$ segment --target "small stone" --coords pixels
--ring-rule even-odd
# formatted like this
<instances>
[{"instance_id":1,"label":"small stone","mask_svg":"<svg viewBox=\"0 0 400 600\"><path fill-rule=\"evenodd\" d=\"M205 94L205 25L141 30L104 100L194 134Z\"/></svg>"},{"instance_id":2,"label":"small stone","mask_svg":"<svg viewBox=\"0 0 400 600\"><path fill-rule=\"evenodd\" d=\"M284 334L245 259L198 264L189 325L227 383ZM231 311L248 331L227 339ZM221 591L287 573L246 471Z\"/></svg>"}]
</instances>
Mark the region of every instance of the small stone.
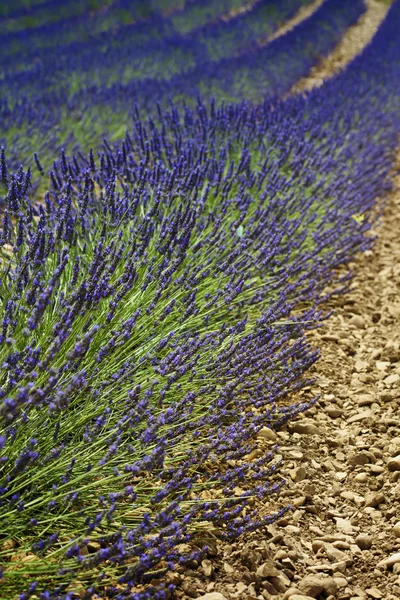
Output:
<instances>
[{"instance_id":1,"label":"small stone","mask_svg":"<svg viewBox=\"0 0 400 600\"><path fill-rule=\"evenodd\" d=\"M388 361L376 361L375 363L377 370L385 372L390 366L391 363Z\"/></svg>"},{"instance_id":2,"label":"small stone","mask_svg":"<svg viewBox=\"0 0 400 600\"><path fill-rule=\"evenodd\" d=\"M268 427L264 427L258 432L257 437L258 437L267 441L275 442L277 438L277 434L272 429Z\"/></svg>"},{"instance_id":3,"label":"small stone","mask_svg":"<svg viewBox=\"0 0 400 600\"><path fill-rule=\"evenodd\" d=\"M209 592L202 596L197 598L197 600L227 600L225 596L222 594L218 592Z\"/></svg>"},{"instance_id":4,"label":"small stone","mask_svg":"<svg viewBox=\"0 0 400 600\"><path fill-rule=\"evenodd\" d=\"M301 435L319 435L319 430L317 426L311 423L303 423L300 421L289 423L288 428L291 433L297 433Z\"/></svg>"},{"instance_id":5,"label":"small stone","mask_svg":"<svg viewBox=\"0 0 400 600\"><path fill-rule=\"evenodd\" d=\"M366 593L371 597L377 600L379 600L384 597L383 596L382 592L376 588L368 588L367 590L366 588Z\"/></svg>"},{"instance_id":6,"label":"small stone","mask_svg":"<svg viewBox=\"0 0 400 600\"><path fill-rule=\"evenodd\" d=\"M19 552L14 554L13 554L10 559L11 562L28 562L38 560L38 557L35 555L30 553L26 554L25 552Z\"/></svg>"},{"instance_id":7,"label":"small stone","mask_svg":"<svg viewBox=\"0 0 400 600\"><path fill-rule=\"evenodd\" d=\"M377 565L377 567L386 567L388 568L398 563L400 563L400 552L398 552L385 559L380 561Z\"/></svg>"},{"instance_id":8,"label":"small stone","mask_svg":"<svg viewBox=\"0 0 400 600\"><path fill-rule=\"evenodd\" d=\"M101 548L101 546L99 542L93 541L89 541L87 544L87 548L89 552L90 553L94 553L98 552Z\"/></svg>"},{"instance_id":9,"label":"small stone","mask_svg":"<svg viewBox=\"0 0 400 600\"><path fill-rule=\"evenodd\" d=\"M378 506L385 501L385 497L383 493L381 492L370 492L365 495L365 507L371 507L376 508L374 507Z\"/></svg>"},{"instance_id":10,"label":"small stone","mask_svg":"<svg viewBox=\"0 0 400 600\"><path fill-rule=\"evenodd\" d=\"M400 538L400 522L397 522L394 526L392 530L395 536L395 537Z\"/></svg>"},{"instance_id":11,"label":"small stone","mask_svg":"<svg viewBox=\"0 0 400 600\"><path fill-rule=\"evenodd\" d=\"M384 379L385 386L386 385L391 385L398 382L400 379L400 375L397 373L393 373Z\"/></svg>"},{"instance_id":12,"label":"small stone","mask_svg":"<svg viewBox=\"0 0 400 600\"><path fill-rule=\"evenodd\" d=\"M379 475L384 472L385 469L382 466L373 464L373 465L370 466L370 472L375 475Z\"/></svg>"},{"instance_id":13,"label":"small stone","mask_svg":"<svg viewBox=\"0 0 400 600\"><path fill-rule=\"evenodd\" d=\"M296 498L292 501L293 506L297 508L301 507L299 506L304 506L304 505L306 502L306 498L305 496L301 496Z\"/></svg>"},{"instance_id":14,"label":"small stone","mask_svg":"<svg viewBox=\"0 0 400 600\"><path fill-rule=\"evenodd\" d=\"M275 588L279 593L284 593L289 585L290 585L290 582L283 572L277 576L273 576L269 577L269 581Z\"/></svg>"},{"instance_id":15,"label":"small stone","mask_svg":"<svg viewBox=\"0 0 400 600\"><path fill-rule=\"evenodd\" d=\"M388 463L388 469L393 472L396 471L400 471L400 455L397 455L389 460Z\"/></svg>"},{"instance_id":16,"label":"small stone","mask_svg":"<svg viewBox=\"0 0 400 600\"><path fill-rule=\"evenodd\" d=\"M350 465L355 466L364 465L370 463L370 458L366 452L361 452L351 456L350 457L348 461Z\"/></svg>"},{"instance_id":17,"label":"small stone","mask_svg":"<svg viewBox=\"0 0 400 600\"><path fill-rule=\"evenodd\" d=\"M355 541L358 547L362 550L368 550L371 548L372 544L372 538L370 535L360 533L355 539Z\"/></svg>"},{"instance_id":18,"label":"small stone","mask_svg":"<svg viewBox=\"0 0 400 600\"><path fill-rule=\"evenodd\" d=\"M232 574L234 571L235 570L229 563L225 562L224 561L223 566L225 573L230 574Z\"/></svg>"},{"instance_id":19,"label":"small stone","mask_svg":"<svg viewBox=\"0 0 400 600\"><path fill-rule=\"evenodd\" d=\"M353 532L353 527L350 521L346 519L340 518L336 518L336 526L338 530L351 535Z\"/></svg>"},{"instance_id":20,"label":"small stone","mask_svg":"<svg viewBox=\"0 0 400 600\"><path fill-rule=\"evenodd\" d=\"M261 565L257 568L256 575L264 579L271 577L276 577L280 576L281 572L277 569L273 563L267 561Z\"/></svg>"},{"instance_id":21,"label":"small stone","mask_svg":"<svg viewBox=\"0 0 400 600\"><path fill-rule=\"evenodd\" d=\"M206 559L201 562L201 563L203 570L203 572L206 577L210 577L212 575L213 571L213 567L211 561L207 559Z\"/></svg>"},{"instance_id":22,"label":"small stone","mask_svg":"<svg viewBox=\"0 0 400 600\"><path fill-rule=\"evenodd\" d=\"M336 472L335 475L335 479L336 479L340 482L344 481L346 479L347 475L347 473L345 472ZM340 488L339 490L339 495L340 493Z\"/></svg>"},{"instance_id":23,"label":"small stone","mask_svg":"<svg viewBox=\"0 0 400 600\"><path fill-rule=\"evenodd\" d=\"M21 558L21 561L24 562L30 562L39 560L39 558L38 556L31 553L29 553L27 554Z\"/></svg>"},{"instance_id":24,"label":"small stone","mask_svg":"<svg viewBox=\"0 0 400 600\"><path fill-rule=\"evenodd\" d=\"M332 406L330 406L326 408L325 412L332 418L340 418L342 415L343 417L344 412L343 410L338 408L339 407Z\"/></svg>"},{"instance_id":25,"label":"small stone","mask_svg":"<svg viewBox=\"0 0 400 600\"><path fill-rule=\"evenodd\" d=\"M292 458L297 459L295 460L300 460L304 458L304 454L301 452L296 450L294 451L290 451L288 454L289 457Z\"/></svg>"},{"instance_id":26,"label":"small stone","mask_svg":"<svg viewBox=\"0 0 400 600\"><path fill-rule=\"evenodd\" d=\"M335 581L332 577L325 577L318 575L311 574L304 577L299 584L299 589L307 595L313 598L317 598L320 594L324 593L327 595L331 594L335 596L337 593L337 585Z\"/></svg>"},{"instance_id":27,"label":"small stone","mask_svg":"<svg viewBox=\"0 0 400 600\"><path fill-rule=\"evenodd\" d=\"M348 419L348 423L351 424L357 422L362 421L371 417L372 413L371 410L366 409L366 410L360 412L354 415Z\"/></svg>"},{"instance_id":28,"label":"small stone","mask_svg":"<svg viewBox=\"0 0 400 600\"><path fill-rule=\"evenodd\" d=\"M367 361L357 360L355 363L355 369L357 373L360 373L364 371L368 368L368 363Z\"/></svg>"},{"instance_id":29,"label":"small stone","mask_svg":"<svg viewBox=\"0 0 400 600\"><path fill-rule=\"evenodd\" d=\"M307 475L306 469L305 468L300 466L289 471L289 472L291 479L295 482L299 482L305 479Z\"/></svg>"},{"instance_id":30,"label":"small stone","mask_svg":"<svg viewBox=\"0 0 400 600\"><path fill-rule=\"evenodd\" d=\"M17 542L11 538L0 544L0 551L5 551L10 550L16 548L17 544Z\"/></svg>"},{"instance_id":31,"label":"small stone","mask_svg":"<svg viewBox=\"0 0 400 600\"><path fill-rule=\"evenodd\" d=\"M184 580L182 584L182 589L186 595L190 597L191 598L196 598L197 596L197 586L196 586L188 579L189 580ZM216 599L219 600L221 599Z\"/></svg>"},{"instance_id":32,"label":"small stone","mask_svg":"<svg viewBox=\"0 0 400 600\"><path fill-rule=\"evenodd\" d=\"M338 562L345 561L347 557L345 553L342 551L336 548L331 544L327 542L324 546L326 557L332 562Z\"/></svg>"},{"instance_id":33,"label":"small stone","mask_svg":"<svg viewBox=\"0 0 400 600\"><path fill-rule=\"evenodd\" d=\"M366 483L368 480L368 474L364 472L362 472L357 474L356 474L354 478L357 482L364 483Z\"/></svg>"},{"instance_id":34,"label":"small stone","mask_svg":"<svg viewBox=\"0 0 400 600\"><path fill-rule=\"evenodd\" d=\"M334 577L336 583L339 589L345 588L348 584L347 579L343 577Z\"/></svg>"},{"instance_id":35,"label":"small stone","mask_svg":"<svg viewBox=\"0 0 400 600\"><path fill-rule=\"evenodd\" d=\"M360 407L364 406L368 406L374 403L374 401L375 401L373 396L368 394L360 394L357 398L357 402Z\"/></svg>"},{"instance_id":36,"label":"small stone","mask_svg":"<svg viewBox=\"0 0 400 600\"><path fill-rule=\"evenodd\" d=\"M314 598L309 596L307 596L300 594L295 594L288 596L288 600L314 600Z\"/></svg>"},{"instance_id":37,"label":"small stone","mask_svg":"<svg viewBox=\"0 0 400 600\"><path fill-rule=\"evenodd\" d=\"M359 329L364 329L365 327L365 322L363 318L359 315L355 315L349 320L349 324L354 326Z\"/></svg>"}]
</instances>

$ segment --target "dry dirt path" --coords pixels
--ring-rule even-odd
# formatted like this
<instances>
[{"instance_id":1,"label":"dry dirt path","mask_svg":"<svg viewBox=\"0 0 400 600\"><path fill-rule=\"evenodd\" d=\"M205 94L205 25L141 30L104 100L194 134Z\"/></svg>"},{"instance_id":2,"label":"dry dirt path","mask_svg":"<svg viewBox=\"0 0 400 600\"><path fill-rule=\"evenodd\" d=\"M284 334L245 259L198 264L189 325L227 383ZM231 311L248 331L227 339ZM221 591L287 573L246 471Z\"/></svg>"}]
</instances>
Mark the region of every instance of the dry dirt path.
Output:
<instances>
[{"instance_id":1,"label":"dry dirt path","mask_svg":"<svg viewBox=\"0 0 400 600\"><path fill-rule=\"evenodd\" d=\"M360 54L372 38L389 10L390 2L379 0L365 0L367 10L355 24L349 28L342 40L330 54L312 69L310 74L295 84L290 91L289 94L297 93L321 86L324 81L337 73L359 54Z\"/></svg>"},{"instance_id":2,"label":"dry dirt path","mask_svg":"<svg viewBox=\"0 0 400 600\"><path fill-rule=\"evenodd\" d=\"M396 178L397 189L389 196L373 249L356 258L351 266L356 273L351 290L346 296L330 301L334 313L321 330L309 333L309 340L321 349L321 358L312 371L317 381L315 387L303 391L304 400L321 393L320 401L309 411L276 435L276 439L258 440L261 450L278 443L283 460L281 474L290 482L278 499L293 504L293 510L273 526L249 535L232 545L216 543L213 554L199 564L175 577L180 584L176 598L205 600L313 600L400 600L400 242L400 177ZM316 67L311 75L294 88L292 92L299 92L320 84L352 60L371 39L389 8L376 0L367 0L368 10L329 57Z\"/></svg>"},{"instance_id":3,"label":"dry dirt path","mask_svg":"<svg viewBox=\"0 0 400 600\"><path fill-rule=\"evenodd\" d=\"M293 29L297 26L303 21L307 19L323 4L325 0L315 0L309 4L300 8L296 14L279 28L275 33L265 39L262 45L266 45L276 39L284 35Z\"/></svg>"}]
</instances>

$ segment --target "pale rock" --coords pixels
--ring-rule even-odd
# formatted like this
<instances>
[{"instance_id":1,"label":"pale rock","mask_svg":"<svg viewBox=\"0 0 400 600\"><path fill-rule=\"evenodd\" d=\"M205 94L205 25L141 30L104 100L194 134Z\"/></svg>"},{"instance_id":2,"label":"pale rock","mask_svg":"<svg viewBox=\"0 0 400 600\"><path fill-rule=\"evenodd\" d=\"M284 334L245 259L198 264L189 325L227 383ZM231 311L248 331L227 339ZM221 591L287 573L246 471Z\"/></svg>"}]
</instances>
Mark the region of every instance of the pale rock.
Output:
<instances>
[{"instance_id":1,"label":"pale rock","mask_svg":"<svg viewBox=\"0 0 400 600\"><path fill-rule=\"evenodd\" d=\"M344 491L340 493L340 497L343 499L349 500L353 501L355 497L355 493L350 491Z\"/></svg>"},{"instance_id":2,"label":"pale rock","mask_svg":"<svg viewBox=\"0 0 400 600\"><path fill-rule=\"evenodd\" d=\"M334 562L330 564L330 567L329 572L335 572L333 573L339 572L345 575L347 568L349 560L343 560L345 561Z\"/></svg>"},{"instance_id":3,"label":"pale rock","mask_svg":"<svg viewBox=\"0 0 400 600\"><path fill-rule=\"evenodd\" d=\"M353 555L361 556L362 555L362 551L357 544L351 544L350 549Z\"/></svg>"},{"instance_id":4,"label":"pale rock","mask_svg":"<svg viewBox=\"0 0 400 600\"><path fill-rule=\"evenodd\" d=\"M101 546L99 542L93 541L89 541L87 544L87 546L89 553L94 553L98 552L101 548Z\"/></svg>"},{"instance_id":5,"label":"pale rock","mask_svg":"<svg viewBox=\"0 0 400 600\"><path fill-rule=\"evenodd\" d=\"M355 315L349 320L349 324L352 325L354 325L356 328L361 330L365 328L365 322L363 318L359 315Z\"/></svg>"},{"instance_id":6,"label":"pale rock","mask_svg":"<svg viewBox=\"0 0 400 600\"><path fill-rule=\"evenodd\" d=\"M343 417L344 412L343 410L335 406L328 406L325 410L326 413L332 418L340 418L342 415Z\"/></svg>"},{"instance_id":7,"label":"pale rock","mask_svg":"<svg viewBox=\"0 0 400 600\"><path fill-rule=\"evenodd\" d=\"M257 568L256 574L263 579L265 579L271 577L279 577L281 573L275 566L272 562L265 562Z\"/></svg>"},{"instance_id":8,"label":"pale rock","mask_svg":"<svg viewBox=\"0 0 400 600\"><path fill-rule=\"evenodd\" d=\"M275 442L277 438L275 431L268 427L264 427L258 432L257 437L258 437L267 441Z\"/></svg>"},{"instance_id":9,"label":"pale rock","mask_svg":"<svg viewBox=\"0 0 400 600\"><path fill-rule=\"evenodd\" d=\"M368 588L367 587L366 592L370 598L371 597L375 600L379 600L384 597L381 591L376 588Z\"/></svg>"},{"instance_id":10,"label":"pale rock","mask_svg":"<svg viewBox=\"0 0 400 600\"><path fill-rule=\"evenodd\" d=\"M389 568L394 565L398 563L400 563L400 552L399 552L392 555L387 558L380 561L377 565L378 569L380 567L385 567Z\"/></svg>"},{"instance_id":11,"label":"pale rock","mask_svg":"<svg viewBox=\"0 0 400 600\"><path fill-rule=\"evenodd\" d=\"M360 412L354 415L348 419L348 423L350 424L365 420L366 419L370 418L372 414L371 410L366 409L366 410Z\"/></svg>"},{"instance_id":12,"label":"pale rock","mask_svg":"<svg viewBox=\"0 0 400 600\"><path fill-rule=\"evenodd\" d=\"M361 394L357 396L357 402L360 407L367 406L368 406L374 403L374 401L375 401L373 396L369 394Z\"/></svg>"},{"instance_id":13,"label":"pale rock","mask_svg":"<svg viewBox=\"0 0 400 600\"><path fill-rule=\"evenodd\" d=\"M334 577L334 579L337 585L338 589L341 589L346 587L348 583L346 578L342 577Z\"/></svg>"},{"instance_id":14,"label":"pale rock","mask_svg":"<svg viewBox=\"0 0 400 600\"><path fill-rule=\"evenodd\" d=\"M0 551L4 551L13 549L17 547L17 542L13 539L8 539L0 545Z\"/></svg>"},{"instance_id":15,"label":"pale rock","mask_svg":"<svg viewBox=\"0 0 400 600\"><path fill-rule=\"evenodd\" d=\"M311 423L304 423L299 421L288 424L288 428L291 433L297 433L301 435L319 435L319 430L317 426Z\"/></svg>"},{"instance_id":16,"label":"pale rock","mask_svg":"<svg viewBox=\"0 0 400 600\"><path fill-rule=\"evenodd\" d=\"M400 380L400 376L398 373L394 373L390 375L383 380L386 385L392 385Z\"/></svg>"},{"instance_id":17,"label":"pale rock","mask_svg":"<svg viewBox=\"0 0 400 600\"><path fill-rule=\"evenodd\" d=\"M381 492L370 492L366 494L365 495L365 507L371 507L376 508L374 507L378 506L385 501L385 497L383 493Z\"/></svg>"},{"instance_id":18,"label":"pale rock","mask_svg":"<svg viewBox=\"0 0 400 600\"><path fill-rule=\"evenodd\" d=\"M294 482L299 482L305 479L307 475L307 471L304 467L300 466L289 471L289 474L291 478Z\"/></svg>"},{"instance_id":19,"label":"pale rock","mask_svg":"<svg viewBox=\"0 0 400 600\"><path fill-rule=\"evenodd\" d=\"M307 596L300 594L295 594L293 595L287 596L288 600L314 600L314 598L309 596Z\"/></svg>"},{"instance_id":20,"label":"pale rock","mask_svg":"<svg viewBox=\"0 0 400 600\"><path fill-rule=\"evenodd\" d=\"M363 483L367 483L368 479L368 474L365 472L360 472L362 473L357 473L354 478L357 482Z\"/></svg>"},{"instance_id":21,"label":"pale rock","mask_svg":"<svg viewBox=\"0 0 400 600\"><path fill-rule=\"evenodd\" d=\"M334 542L333 541L333 546L341 550L349 550L350 548L350 543L347 541L343 540L339 540Z\"/></svg>"},{"instance_id":22,"label":"pale rock","mask_svg":"<svg viewBox=\"0 0 400 600\"><path fill-rule=\"evenodd\" d=\"M370 457L367 452L359 452L359 453L352 455L348 460L349 464L353 466L358 466L367 464L371 462Z\"/></svg>"},{"instance_id":23,"label":"pale rock","mask_svg":"<svg viewBox=\"0 0 400 600\"><path fill-rule=\"evenodd\" d=\"M228 574L232 574L234 571L234 569L229 563L225 562L223 564L224 571Z\"/></svg>"},{"instance_id":24,"label":"pale rock","mask_svg":"<svg viewBox=\"0 0 400 600\"><path fill-rule=\"evenodd\" d=\"M284 573L283 572L276 576L272 576L268 578L270 583L272 584L279 593L284 593L290 584L290 581Z\"/></svg>"},{"instance_id":25,"label":"pale rock","mask_svg":"<svg viewBox=\"0 0 400 600\"><path fill-rule=\"evenodd\" d=\"M213 567L211 561L207 559L206 559L201 562L201 563L203 570L203 572L206 577L210 577L212 575L213 571Z\"/></svg>"},{"instance_id":26,"label":"pale rock","mask_svg":"<svg viewBox=\"0 0 400 600\"><path fill-rule=\"evenodd\" d=\"M355 539L355 541L358 547L362 550L368 550L371 548L372 544L372 538L370 535L361 533Z\"/></svg>"},{"instance_id":27,"label":"pale rock","mask_svg":"<svg viewBox=\"0 0 400 600\"><path fill-rule=\"evenodd\" d=\"M366 370L368 366L368 361L356 360L355 365L355 369L357 373L359 373Z\"/></svg>"},{"instance_id":28,"label":"pale rock","mask_svg":"<svg viewBox=\"0 0 400 600\"><path fill-rule=\"evenodd\" d=\"M391 363L388 361L376 361L375 365L376 365L377 370L385 372L390 366Z\"/></svg>"},{"instance_id":29,"label":"pale rock","mask_svg":"<svg viewBox=\"0 0 400 600\"><path fill-rule=\"evenodd\" d=\"M324 547L327 558L332 562L339 562L344 561L347 559L347 555L342 551L336 548L331 544L329 543L325 543Z\"/></svg>"},{"instance_id":30,"label":"pale rock","mask_svg":"<svg viewBox=\"0 0 400 600\"><path fill-rule=\"evenodd\" d=\"M400 471L400 455L397 455L389 460L388 463L388 469L393 472L396 471Z\"/></svg>"},{"instance_id":31,"label":"pale rock","mask_svg":"<svg viewBox=\"0 0 400 600\"><path fill-rule=\"evenodd\" d=\"M300 581L299 585L299 589L307 595L313 598L317 598L320 594L324 593L327 595L331 594L335 596L337 593L337 585L333 577L324 577L320 575L311 574L306 576Z\"/></svg>"},{"instance_id":32,"label":"pale rock","mask_svg":"<svg viewBox=\"0 0 400 600\"><path fill-rule=\"evenodd\" d=\"M352 534L354 530L352 525L350 521L346 519L341 518L337 517L339 518L336 518L336 526L338 530L348 534Z\"/></svg>"},{"instance_id":33,"label":"pale rock","mask_svg":"<svg viewBox=\"0 0 400 600\"><path fill-rule=\"evenodd\" d=\"M297 508L301 507L302 505L303 507L306 502L306 498L305 496L301 496L296 498L292 501L293 506Z\"/></svg>"},{"instance_id":34,"label":"pale rock","mask_svg":"<svg viewBox=\"0 0 400 600\"><path fill-rule=\"evenodd\" d=\"M372 464L370 467L370 472L373 474L378 475L384 472L385 468L379 465Z\"/></svg>"}]
</instances>

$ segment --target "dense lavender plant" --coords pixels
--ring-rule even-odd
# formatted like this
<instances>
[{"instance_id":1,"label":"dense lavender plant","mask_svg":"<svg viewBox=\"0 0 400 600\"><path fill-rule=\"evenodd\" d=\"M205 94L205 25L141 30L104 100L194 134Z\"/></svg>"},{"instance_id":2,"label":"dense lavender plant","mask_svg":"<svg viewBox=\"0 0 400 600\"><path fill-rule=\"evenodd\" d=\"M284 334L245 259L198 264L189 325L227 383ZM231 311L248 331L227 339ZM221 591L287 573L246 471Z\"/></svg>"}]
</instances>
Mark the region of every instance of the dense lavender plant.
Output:
<instances>
[{"instance_id":1,"label":"dense lavender plant","mask_svg":"<svg viewBox=\"0 0 400 600\"><path fill-rule=\"evenodd\" d=\"M276 520L286 509L262 518L257 513L255 501L279 490L281 483L274 449L259 458L249 458L257 432L264 426L278 428L309 406L286 398L310 382L305 374L318 357L303 335L323 318L319 306L326 298L327 282L341 291L348 281L335 279L334 269L369 244L370 212L377 197L386 189L399 129L400 90L398 33L400 5L397 1L371 47L347 71L307 97L258 106L199 104L194 108L160 110L156 118L142 118L135 108L133 130L115 147L105 142L102 151L59 156L47 177L39 152L33 161L45 193L38 203L29 168L9 169L5 152L1 156L1 188L6 204L1 228L0 431L0 512L2 523L0 593L6 597L70 598L74 597L165 598L171 593L169 572L188 560L199 560L215 537L228 540Z\"/></svg>"}]
</instances>

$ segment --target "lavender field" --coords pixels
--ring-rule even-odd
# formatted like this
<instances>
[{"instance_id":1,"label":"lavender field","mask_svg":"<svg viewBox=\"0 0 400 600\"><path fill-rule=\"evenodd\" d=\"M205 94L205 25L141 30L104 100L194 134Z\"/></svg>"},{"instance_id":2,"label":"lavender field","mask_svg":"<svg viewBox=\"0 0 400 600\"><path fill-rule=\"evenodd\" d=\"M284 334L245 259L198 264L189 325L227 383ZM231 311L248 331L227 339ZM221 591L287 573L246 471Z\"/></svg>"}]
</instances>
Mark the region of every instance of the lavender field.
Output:
<instances>
[{"instance_id":1,"label":"lavender field","mask_svg":"<svg viewBox=\"0 0 400 600\"><path fill-rule=\"evenodd\" d=\"M298 392L311 383L308 371L320 355L305 335L328 317L327 299L346 292L350 277L337 269L371 246L378 202L390 188L400 129L400 0L395 0L370 44L343 70L307 94L289 94L290 90L331 52L366 9L363 0L327 0L282 36L279 29L312 1L308 0L16 0L0 4L2 70L0 74L0 207L1 319L0 342L0 599L103 599L136 600L174 598L174 572L204 558L213 539L230 541L277 521L290 507L279 494L285 483L279 472L278 446L254 458L253 440L260 431L277 430L315 403L302 401Z\"/></svg>"}]
</instances>

